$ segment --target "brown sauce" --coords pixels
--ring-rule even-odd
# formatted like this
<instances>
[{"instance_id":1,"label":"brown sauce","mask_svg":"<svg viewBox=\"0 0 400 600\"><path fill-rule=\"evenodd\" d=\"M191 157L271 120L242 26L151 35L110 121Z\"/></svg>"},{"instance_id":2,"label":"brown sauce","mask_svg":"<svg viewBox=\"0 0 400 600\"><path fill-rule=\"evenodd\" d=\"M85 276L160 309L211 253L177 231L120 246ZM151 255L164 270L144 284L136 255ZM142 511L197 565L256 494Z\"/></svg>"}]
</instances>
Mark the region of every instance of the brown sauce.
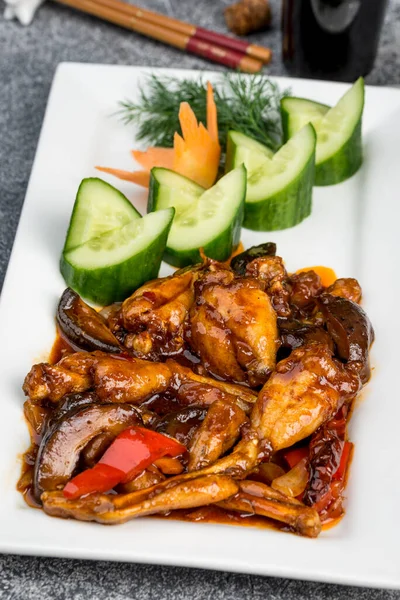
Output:
<instances>
[{"instance_id":1,"label":"brown sauce","mask_svg":"<svg viewBox=\"0 0 400 600\"><path fill-rule=\"evenodd\" d=\"M56 338L49 355L48 362L51 364L55 364L60 360L67 354L74 352L72 345L63 337L58 329L57 330Z\"/></svg>"},{"instance_id":2,"label":"brown sauce","mask_svg":"<svg viewBox=\"0 0 400 600\"><path fill-rule=\"evenodd\" d=\"M162 515L158 514L147 518L167 520L176 520L188 522L220 524L252 527L279 531L292 532L291 528L285 524L262 516L236 512L220 508L217 506L211 505L194 509L178 510ZM16 487L23 496L26 503L32 508L40 509L41 505L35 500L33 492L33 480L35 459L41 440L41 436L36 434L26 419L31 436L32 444L23 456L22 461L21 475ZM57 328L57 335L49 355L48 362L53 365L68 354L76 351L72 345L65 339ZM150 409L155 409L165 414L181 407L176 400L156 394L142 405ZM167 358L172 358L184 366L192 368L199 363L199 359L186 349L180 354ZM340 517L328 520L322 523L322 530L326 531L336 526L344 517L344 512ZM346 487L353 456L353 451L350 457L344 485ZM347 421L349 421L354 409L354 401L350 406Z\"/></svg>"},{"instance_id":3,"label":"brown sauce","mask_svg":"<svg viewBox=\"0 0 400 600\"><path fill-rule=\"evenodd\" d=\"M264 517L231 511L212 505L202 507L195 509L179 510L171 512L165 515L155 515L151 518L160 518L164 520L176 520L189 522L234 525L239 526L245 526L266 529L271 529L279 531L286 531L290 532L291 530L287 525Z\"/></svg>"}]
</instances>

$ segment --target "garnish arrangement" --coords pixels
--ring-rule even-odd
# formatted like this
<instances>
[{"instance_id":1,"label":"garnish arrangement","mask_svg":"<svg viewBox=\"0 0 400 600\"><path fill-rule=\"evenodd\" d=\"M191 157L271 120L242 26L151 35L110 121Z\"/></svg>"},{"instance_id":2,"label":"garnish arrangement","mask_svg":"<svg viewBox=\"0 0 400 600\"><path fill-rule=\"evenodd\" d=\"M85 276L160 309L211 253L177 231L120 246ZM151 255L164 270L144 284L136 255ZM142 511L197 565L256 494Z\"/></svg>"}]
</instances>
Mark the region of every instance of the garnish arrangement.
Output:
<instances>
[{"instance_id":1,"label":"garnish arrangement","mask_svg":"<svg viewBox=\"0 0 400 600\"><path fill-rule=\"evenodd\" d=\"M239 77L233 74L227 74L214 87L214 96L218 114L219 140L221 147L225 148L228 130L236 129L275 150L281 145L280 99L288 95L288 91L281 91L275 83L263 76ZM204 79L176 79L171 77L150 75L140 91L140 100L136 103L129 100L120 101L119 116L128 124L134 124L136 139L155 146L172 147L175 132L181 133L178 115L181 102L188 102L199 122L206 123L206 85Z\"/></svg>"},{"instance_id":2,"label":"garnish arrangement","mask_svg":"<svg viewBox=\"0 0 400 600\"><path fill-rule=\"evenodd\" d=\"M131 152L140 168L131 172L108 166L98 169L148 189L147 215L142 216L119 190L99 178L83 179L77 194L59 266L68 286L60 299L56 314L59 338L49 362L33 365L22 386L27 397L24 408L32 439L19 485L29 503L42 507L49 515L112 524L151 514L188 520L276 526L311 538L319 535L322 525L340 517L353 448L346 431L352 404L370 375L369 350L375 335L361 304L361 287L355 279L339 279L328 267L309 267L289 274L272 241L245 250L240 243L242 227L264 232L293 227L311 214L313 185L337 184L353 175L362 163L361 123L364 100L363 80L358 80L332 108L312 101L283 95L269 80L228 77L224 89L197 82L152 79L139 105L125 104L125 119L138 119L139 137L157 145ZM170 277L157 278L162 259L179 269ZM105 307L98 312L83 300Z\"/></svg>"}]
</instances>

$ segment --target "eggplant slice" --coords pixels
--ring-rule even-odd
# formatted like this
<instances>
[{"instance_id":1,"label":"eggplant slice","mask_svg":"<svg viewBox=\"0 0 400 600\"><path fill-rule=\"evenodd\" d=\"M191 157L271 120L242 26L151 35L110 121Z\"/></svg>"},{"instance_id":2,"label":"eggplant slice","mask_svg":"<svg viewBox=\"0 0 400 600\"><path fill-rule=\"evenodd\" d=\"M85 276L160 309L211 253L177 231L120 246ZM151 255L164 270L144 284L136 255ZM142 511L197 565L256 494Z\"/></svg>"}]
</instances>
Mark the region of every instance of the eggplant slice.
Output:
<instances>
[{"instance_id":1,"label":"eggplant slice","mask_svg":"<svg viewBox=\"0 0 400 600\"><path fill-rule=\"evenodd\" d=\"M137 410L131 405L114 403L101 405L95 404L83 407L59 420L57 420L54 426L49 428L48 432L44 437L40 446L35 465L34 480L34 496L39 503L41 495L44 491L51 491L63 488L72 475L77 465L81 452L89 442L100 434L104 433L111 434L115 437L123 430L134 425L142 425L142 420Z\"/></svg>"},{"instance_id":2,"label":"eggplant slice","mask_svg":"<svg viewBox=\"0 0 400 600\"><path fill-rule=\"evenodd\" d=\"M319 299L319 307L325 319L327 328L335 343L338 356L356 369L363 384L367 382L370 376L369 353L369 349L374 339L374 332L368 317L363 309L357 304L345 298L328 294L322 294Z\"/></svg>"},{"instance_id":3,"label":"eggplant slice","mask_svg":"<svg viewBox=\"0 0 400 600\"><path fill-rule=\"evenodd\" d=\"M254 259L266 256L276 256L276 244L272 242L268 242L257 246L254 246L232 258L230 262L230 266L237 276L245 276L247 264L254 260Z\"/></svg>"},{"instance_id":4,"label":"eggplant slice","mask_svg":"<svg viewBox=\"0 0 400 600\"><path fill-rule=\"evenodd\" d=\"M58 306L56 319L59 327L62 333L67 339L77 350L90 351L98 350L103 352L114 353L121 353L122 349L118 341L108 327L105 318L99 313L85 303L76 292L69 288L63 292Z\"/></svg>"},{"instance_id":5,"label":"eggplant slice","mask_svg":"<svg viewBox=\"0 0 400 600\"><path fill-rule=\"evenodd\" d=\"M313 341L325 344L333 351L334 345L330 334L322 327L317 325L309 324L296 320L278 319L278 323L281 343L281 348L287 349L291 351Z\"/></svg>"}]
</instances>

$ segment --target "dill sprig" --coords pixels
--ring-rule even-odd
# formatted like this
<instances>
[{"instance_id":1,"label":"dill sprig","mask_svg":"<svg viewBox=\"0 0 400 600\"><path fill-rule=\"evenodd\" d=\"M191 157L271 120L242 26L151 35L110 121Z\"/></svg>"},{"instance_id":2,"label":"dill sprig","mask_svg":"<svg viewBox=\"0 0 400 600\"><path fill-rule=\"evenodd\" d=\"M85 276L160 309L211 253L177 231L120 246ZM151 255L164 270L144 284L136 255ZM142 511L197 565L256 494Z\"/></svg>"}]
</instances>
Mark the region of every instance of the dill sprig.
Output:
<instances>
[{"instance_id":1,"label":"dill sprig","mask_svg":"<svg viewBox=\"0 0 400 600\"><path fill-rule=\"evenodd\" d=\"M279 105L281 98L289 92L281 91L277 85L269 79L259 75L251 75L225 74L220 81L213 85L218 114L219 136L221 147L225 148L228 129L234 129L254 138L274 150L282 144L282 138ZM172 147L175 130L181 132L178 117L180 102L185 101L189 103L199 121L206 123L206 83L203 76L196 80L187 78L179 79L167 76L158 76L151 74L139 91L140 95L138 103L126 100L119 103L120 108L118 113L125 123L134 123L136 130L136 138L151 145L166 147Z\"/></svg>"}]
</instances>

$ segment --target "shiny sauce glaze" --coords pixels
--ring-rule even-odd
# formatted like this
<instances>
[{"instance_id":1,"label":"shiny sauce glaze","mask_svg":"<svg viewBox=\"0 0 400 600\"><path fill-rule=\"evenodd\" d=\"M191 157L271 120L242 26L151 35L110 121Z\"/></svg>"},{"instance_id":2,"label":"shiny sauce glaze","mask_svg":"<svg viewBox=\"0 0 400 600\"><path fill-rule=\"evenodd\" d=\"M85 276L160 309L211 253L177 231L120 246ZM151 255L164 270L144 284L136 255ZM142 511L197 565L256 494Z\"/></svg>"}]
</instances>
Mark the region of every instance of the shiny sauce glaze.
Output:
<instances>
[{"instance_id":1,"label":"shiny sauce glaze","mask_svg":"<svg viewBox=\"0 0 400 600\"><path fill-rule=\"evenodd\" d=\"M246 513L242 513L220 508L214 504L196 509L178 510L152 516L148 518L167 520L176 520L188 522L221 524L261 528L289 532L293 531L287 525L262 516ZM22 457L22 464L21 475L17 485L17 490L22 493L25 501L32 508L42 508L33 495L33 481L35 458L41 442L42 436L32 425L32 415L25 414L31 436L32 444ZM176 399L166 395L155 395L141 405L150 410L156 410L158 414L163 415L176 411L178 413L182 407ZM68 354L77 351L62 335L57 329L57 335L49 355L48 362L54 364ZM185 348L180 354L167 357L172 358L184 366L195 370L199 363L199 359ZM340 517L323 521L322 529L327 530L337 525L344 515L344 511ZM36 407L43 413L37 417L43 420L42 430L45 430L45 423L51 412L50 408ZM205 415L193 415L193 421L188 420L188 433L196 417L201 421ZM345 488L351 467L350 463L346 475ZM352 411L350 408L348 420Z\"/></svg>"}]
</instances>

